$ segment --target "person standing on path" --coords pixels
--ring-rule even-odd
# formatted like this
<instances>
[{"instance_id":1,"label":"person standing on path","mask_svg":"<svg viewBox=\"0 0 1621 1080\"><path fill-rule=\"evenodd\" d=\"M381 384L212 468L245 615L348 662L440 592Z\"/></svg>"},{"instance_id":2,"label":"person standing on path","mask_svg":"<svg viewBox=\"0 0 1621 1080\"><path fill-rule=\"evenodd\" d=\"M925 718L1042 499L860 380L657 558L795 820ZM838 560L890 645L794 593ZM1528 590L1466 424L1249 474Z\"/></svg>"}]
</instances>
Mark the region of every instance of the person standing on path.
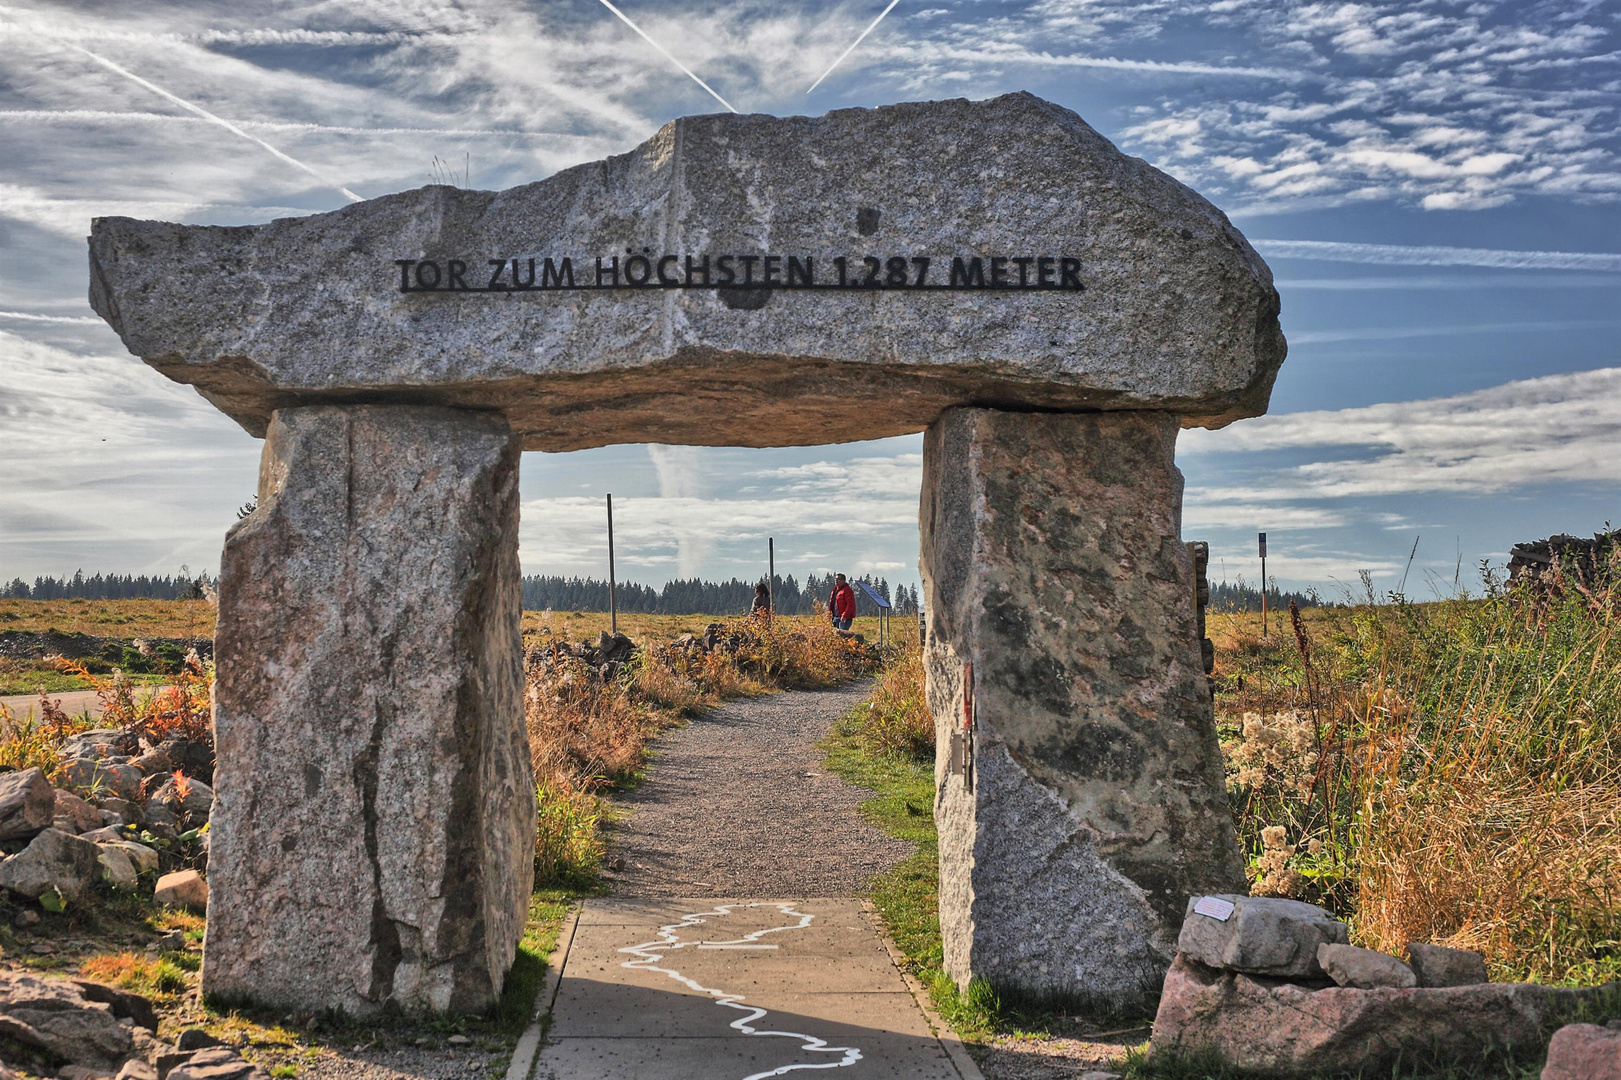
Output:
<instances>
[{"instance_id":1,"label":"person standing on path","mask_svg":"<svg viewBox=\"0 0 1621 1080\"><path fill-rule=\"evenodd\" d=\"M764 580L756 584L750 615L754 616L769 619L771 612L771 599L768 585Z\"/></svg>"},{"instance_id":2,"label":"person standing on path","mask_svg":"<svg viewBox=\"0 0 1621 1080\"><path fill-rule=\"evenodd\" d=\"M843 631L849 631L856 613L856 602L854 593L843 573L837 573L835 579L835 584L829 599L829 611L830 619L835 629Z\"/></svg>"}]
</instances>

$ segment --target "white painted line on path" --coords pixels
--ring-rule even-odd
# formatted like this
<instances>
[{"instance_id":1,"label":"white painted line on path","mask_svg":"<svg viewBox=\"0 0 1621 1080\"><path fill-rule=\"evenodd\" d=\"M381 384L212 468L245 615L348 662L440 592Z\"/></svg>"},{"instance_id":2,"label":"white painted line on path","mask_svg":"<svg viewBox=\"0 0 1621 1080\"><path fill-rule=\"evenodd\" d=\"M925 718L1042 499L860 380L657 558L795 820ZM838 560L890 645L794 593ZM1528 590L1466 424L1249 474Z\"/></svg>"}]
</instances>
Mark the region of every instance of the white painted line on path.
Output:
<instances>
[{"instance_id":1,"label":"white painted line on path","mask_svg":"<svg viewBox=\"0 0 1621 1080\"><path fill-rule=\"evenodd\" d=\"M715 1004L750 1014L730 1023L730 1027L750 1036L791 1038L801 1040L801 1051L844 1055L837 1061L791 1064L748 1075L740 1080L763 1080L795 1071L843 1068L862 1060L861 1050L854 1047L831 1046L824 1040L807 1034L783 1031L760 1030L752 1025L769 1014L768 1010L745 1004L744 996L704 986L672 968L657 966L668 954L687 947L714 948L760 947L757 942L763 935L807 928L815 915L798 911L793 903L750 902L720 904L711 910L687 914L681 921L659 927L657 940L617 950L638 957L622 964L624 968L662 973L695 991L715 997ZM678 931L705 924L706 918L720 918L732 915L735 909L751 909L772 906L786 917L797 921L762 929L728 941L681 941Z\"/></svg>"}]
</instances>

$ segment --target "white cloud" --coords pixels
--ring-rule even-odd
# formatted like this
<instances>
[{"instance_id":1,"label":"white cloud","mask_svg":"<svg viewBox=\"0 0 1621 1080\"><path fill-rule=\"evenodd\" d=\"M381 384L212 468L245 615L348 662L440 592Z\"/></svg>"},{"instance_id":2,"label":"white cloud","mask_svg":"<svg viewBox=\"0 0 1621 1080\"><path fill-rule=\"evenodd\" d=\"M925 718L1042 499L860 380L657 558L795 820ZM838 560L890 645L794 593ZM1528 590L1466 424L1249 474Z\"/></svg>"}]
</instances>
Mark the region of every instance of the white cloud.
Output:
<instances>
[{"instance_id":1,"label":"white cloud","mask_svg":"<svg viewBox=\"0 0 1621 1080\"><path fill-rule=\"evenodd\" d=\"M1276 470L1259 482L1274 499L1312 500L1422 493L1487 494L1530 486L1562 483L1611 485L1621 482L1621 456L1613 451L1621 442L1621 368L1610 368L1518 381L1454 396L1350 408L1264 416L1216 432L1188 431L1180 442L1185 454L1208 454L1246 451L1362 449L1368 456L1322 458ZM1201 492L1201 503L1241 503L1255 500L1255 488Z\"/></svg>"},{"instance_id":2,"label":"white cloud","mask_svg":"<svg viewBox=\"0 0 1621 1080\"><path fill-rule=\"evenodd\" d=\"M1484 249L1441 246L1374 244L1329 241L1252 239L1251 243L1264 255L1274 258L1294 258L1381 265L1466 266L1512 269L1577 270L1621 272L1621 253Z\"/></svg>"}]
</instances>

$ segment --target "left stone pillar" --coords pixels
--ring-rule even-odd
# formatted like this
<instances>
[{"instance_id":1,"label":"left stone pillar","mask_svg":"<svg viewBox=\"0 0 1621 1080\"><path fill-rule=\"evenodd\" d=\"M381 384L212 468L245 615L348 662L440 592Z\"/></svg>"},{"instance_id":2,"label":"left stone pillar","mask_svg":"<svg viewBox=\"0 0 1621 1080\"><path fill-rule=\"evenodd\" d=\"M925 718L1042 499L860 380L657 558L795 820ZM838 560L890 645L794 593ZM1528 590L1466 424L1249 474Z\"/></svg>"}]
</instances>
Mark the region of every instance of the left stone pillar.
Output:
<instances>
[{"instance_id":1,"label":"left stone pillar","mask_svg":"<svg viewBox=\"0 0 1621 1080\"><path fill-rule=\"evenodd\" d=\"M228 533L222 558L214 715L217 762L209 862L211 891L202 979L203 992L218 1001L358 1016L478 1011L498 998L524 927L532 884L535 796L522 708L521 587L517 554L519 442L498 414L420 406L356 405L284 408L273 414L262 455L257 509Z\"/></svg>"}]
</instances>

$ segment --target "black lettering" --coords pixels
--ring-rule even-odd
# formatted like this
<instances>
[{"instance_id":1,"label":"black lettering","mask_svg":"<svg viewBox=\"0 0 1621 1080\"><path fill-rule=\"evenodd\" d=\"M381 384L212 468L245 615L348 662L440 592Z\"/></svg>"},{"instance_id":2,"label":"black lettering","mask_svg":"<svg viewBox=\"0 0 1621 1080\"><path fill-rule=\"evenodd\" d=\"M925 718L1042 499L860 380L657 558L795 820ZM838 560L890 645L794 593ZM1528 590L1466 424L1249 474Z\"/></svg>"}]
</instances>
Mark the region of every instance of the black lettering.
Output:
<instances>
[{"instance_id":1,"label":"black lettering","mask_svg":"<svg viewBox=\"0 0 1621 1080\"><path fill-rule=\"evenodd\" d=\"M1028 287L1028 269L1031 263L1035 261L1032 257L1016 257L1011 260L1019 267L1019 287Z\"/></svg>"},{"instance_id":2,"label":"black lettering","mask_svg":"<svg viewBox=\"0 0 1621 1080\"><path fill-rule=\"evenodd\" d=\"M898 256L887 259L885 285L889 287L901 287L907 284L908 277L907 260L903 257Z\"/></svg>"},{"instance_id":3,"label":"black lettering","mask_svg":"<svg viewBox=\"0 0 1621 1080\"><path fill-rule=\"evenodd\" d=\"M986 287L982 258L975 257L966 261L960 257L954 257L948 287Z\"/></svg>"},{"instance_id":4,"label":"black lettering","mask_svg":"<svg viewBox=\"0 0 1621 1080\"><path fill-rule=\"evenodd\" d=\"M410 291L410 273L411 267L415 264L415 260L400 259L393 262L401 268L401 278L400 291L405 292Z\"/></svg>"},{"instance_id":5,"label":"black lettering","mask_svg":"<svg viewBox=\"0 0 1621 1080\"><path fill-rule=\"evenodd\" d=\"M453 259L448 262L449 283L448 287L465 291L469 288L464 278L467 267L465 261Z\"/></svg>"},{"instance_id":6,"label":"black lettering","mask_svg":"<svg viewBox=\"0 0 1621 1080\"><path fill-rule=\"evenodd\" d=\"M535 288L536 262L535 258L531 257L527 261L527 280L519 280L519 261L515 257L512 261L512 283L514 288L524 290Z\"/></svg>"},{"instance_id":7,"label":"black lettering","mask_svg":"<svg viewBox=\"0 0 1621 1080\"><path fill-rule=\"evenodd\" d=\"M736 276L732 266L734 256L728 255L717 256L716 263L717 270L721 276L716 284L724 286L735 284Z\"/></svg>"},{"instance_id":8,"label":"black lettering","mask_svg":"<svg viewBox=\"0 0 1621 1080\"><path fill-rule=\"evenodd\" d=\"M807 255L802 262L798 257L787 256L786 283L790 288L797 283L807 287L812 287L814 282L813 259Z\"/></svg>"},{"instance_id":9,"label":"black lettering","mask_svg":"<svg viewBox=\"0 0 1621 1080\"><path fill-rule=\"evenodd\" d=\"M1056 260L1052 257L1044 257L1037 258L1038 274L1038 285L1042 287L1050 287L1055 284L1053 277L1055 271L1054 264Z\"/></svg>"},{"instance_id":10,"label":"black lettering","mask_svg":"<svg viewBox=\"0 0 1621 1080\"><path fill-rule=\"evenodd\" d=\"M570 288L575 287L575 281L571 258L565 257L561 260L560 267L554 268L553 260L548 257L544 259L542 270L542 288L552 287L560 288L565 285Z\"/></svg>"},{"instance_id":11,"label":"black lettering","mask_svg":"<svg viewBox=\"0 0 1621 1080\"><path fill-rule=\"evenodd\" d=\"M778 276L780 272L781 256L766 255L763 262L763 275L764 283L768 285L780 285L781 281Z\"/></svg>"},{"instance_id":12,"label":"black lettering","mask_svg":"<svg viewBox=\"0 0 1621 1080\"><path fill-rule=\"evenodd\" d=\"M753 284L753 268L755 263L760 261L760 257L753 255L738 256L744 267L744 275L741 285L748 286Z\"/></svg>"},{"instance_id":13,"label":"black lettering","mask_svg":"<svg viewBox=\"0 0 1621 1080\"><path fill-rule=\"evenodd\" d=\"M847 286L847 259L843 256L838 256L833 258L833 262L837 271L838 277L838 287L843 288Z\"/></svg>"},{"instance_id":14,"label":"black lettering","mask_svg":"<svg viewBox=\"0 0 1621 1080\"><path fill-rule=\"evenodd\" d=\"M863 286L870 287L878 285L877 276L882 268L881 260L876 257L869 256L862 259L863 263L867 268L867 273L860 283Z\"/></svg>"},{"instance_id":15,"label":"black lettering","mask_svg":"<svg viewBox=\"0 0 1621 1080\"><path fill-rule=\"evenodd\" d=\"M991 275L991 284L993 288L1005 287L1009 284L1006 271L1007 257L991 257L990 261Z\"/></svg>"},{"instance_id":16,"label":"black lettering","mask_svg":"<svg viewBox=\"0 0 1621 1080\"><path fill-rule=\"evenodd\" d=\"M648 258L642 255L634 255L625 260L624 271L626 283L635 286L642 286L647 284L652 275L652 263ZM635 276L634 267L640 263L640 277Z\"/></svg>"},{"instance_id":17,"label":"black lettering","mask_svg":"<svg viewBox=\"0 0 1621 1080\"><path fill-rule=\"evenodd\" d=\"M619 258L615 256L610 259L608 268L611 272L611 287L617 287L619 283ZM602 257L596 257L596 287L604 287L604 267Z\"/></svg>"},{"instance_id":18,"label":"black lettering","mask_svg":"<svg viewBox=\"0 0 1621 1080\"><path fill-rule=\"evenodd\" d=\"M703 256L700 263L695 264L692 256L688 255L685 259L685 283L688 287L692 286L696 267L702 276L702 284L706 286L710 284L710 275L709 256Z\"/></svg>"},{"instance_id":19,"label":"black lettering","mask_svg":"<svg viewBox=\"0 0 1621 1080\"><path fill-rule=\"evenodd\" d=\"M1060 288L1071 288L1079 290L1084 288L1079 277L1081 263L1079 259L1066 257L1060 259Z\"/></svg>"},{"instance_id":20,"label":"black lettering","mask_svg":"<svg viewBox=\"0 0 1621 1080\"><path fill-rule=\"evenodd\" d=\"M423 261L416 266L415 277L418 287L427 290L437 289L441 281L441 271L439 265L432 261ZM426 271L431 269L432 273L431 281L427 279Z\"/></svg>"},{"instance_id":21,"label":"black lettering","mask_svg":"<svg viewBox=\"0 0 1621 1080\"><path fill-rule=\"evenodd\" d=\"M657 265L657 275L660 285L667 287L672 287L680 284L677 278L666 276L665 268L667 264L675 264L680 260L674 254L661 257Z\"/></svg>"},{"instance_id":22,"label":"black lettering","mask_svg":"<svg viewBox=\"0 0 1621 1080\"><path fill-rule=\"evenodd\" d=\"M911 259L912 264L917 267L918 272L914 287L923 287L931 260L926 257L915 257Z\"/></svg>"},{"instance_id":23,"label":"black lettering","mask_svg":"<svg viewBox=\"0 0 1621 1080\"><path fill-rule=\"evenodd\" d=\"M487 264L492 267L493 271L486 286L486 291L506 291L506 284L499 284L508 262L504 259L489 259ZM517 260L513 260L514 268ZM514 270L514 279L517 274Z\"/></svg>"}]
</instances>

